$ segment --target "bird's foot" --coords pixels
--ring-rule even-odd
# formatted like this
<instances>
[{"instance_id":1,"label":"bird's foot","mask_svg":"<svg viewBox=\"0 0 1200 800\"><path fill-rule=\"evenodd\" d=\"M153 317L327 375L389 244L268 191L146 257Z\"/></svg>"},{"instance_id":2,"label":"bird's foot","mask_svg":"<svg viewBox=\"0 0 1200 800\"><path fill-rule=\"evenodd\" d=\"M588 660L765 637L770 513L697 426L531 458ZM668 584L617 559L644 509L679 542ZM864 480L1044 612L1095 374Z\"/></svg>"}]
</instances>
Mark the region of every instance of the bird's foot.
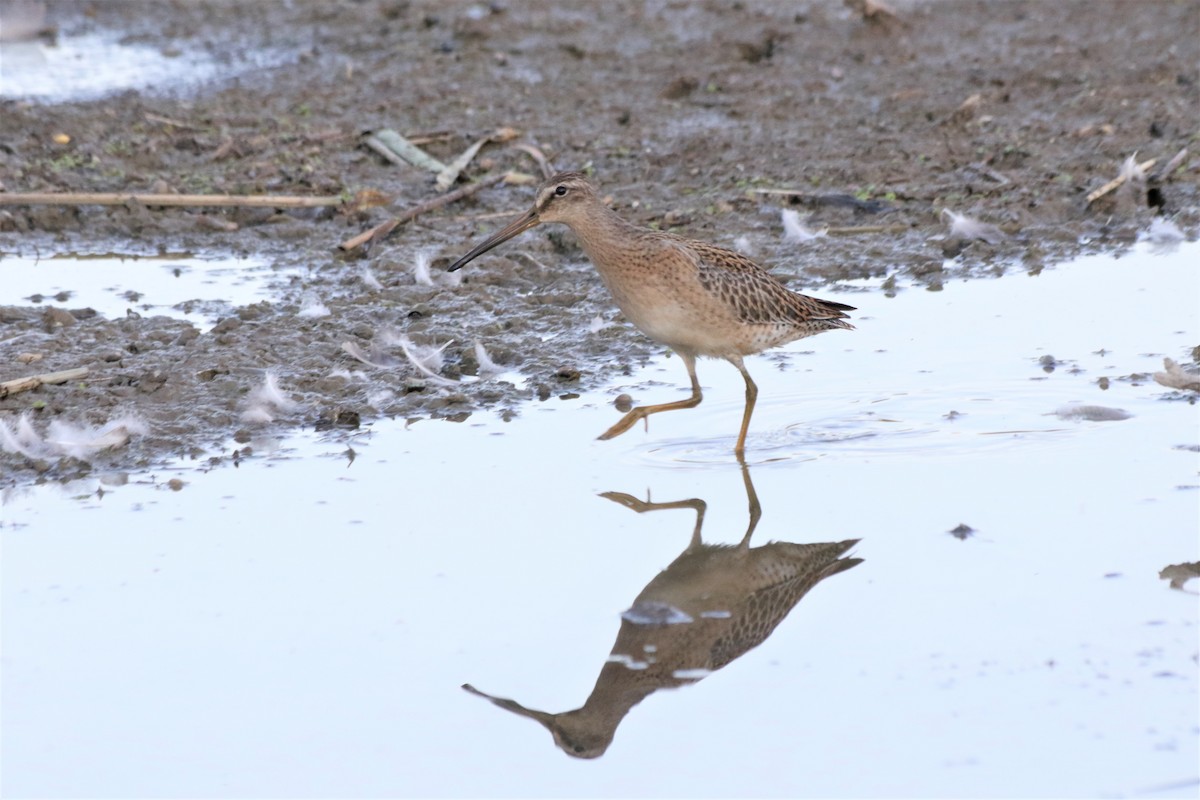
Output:
<instances>
[{"instance_id":1,"label":"bird's foot","mask_svg":"<svg viewBox=\"0 0 1200 800\"><path fill-rule=\"evenodd\" d=\"M647 418L644 408L640 407L635 407L627 413L616 423L598 437L598 440L609 440L629 430L635 425L638 420Z\"/></svg>"}]
</instances>

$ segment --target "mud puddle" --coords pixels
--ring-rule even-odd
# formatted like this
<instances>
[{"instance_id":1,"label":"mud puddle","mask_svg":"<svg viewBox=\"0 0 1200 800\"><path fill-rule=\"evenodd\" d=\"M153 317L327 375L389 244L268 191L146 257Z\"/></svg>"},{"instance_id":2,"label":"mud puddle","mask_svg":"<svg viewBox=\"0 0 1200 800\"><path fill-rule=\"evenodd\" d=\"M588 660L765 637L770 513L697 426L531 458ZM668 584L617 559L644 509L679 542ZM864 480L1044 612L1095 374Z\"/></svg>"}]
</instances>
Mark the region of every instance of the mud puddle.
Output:
<instances>
[{"instance_id":1,"label":"mud puddle","mask_svg":"<svg viewBox=\"0 0 1200 800\"><path fill-rule=\"evenodd\" d=\"M1040 273L945 285L940 293L901 286L893 299L864 294L855 332L827 335L748 363L762 390L750 437L749 484L729 452L740 416L742 386L735 370L715 361L700 364L707 399L698 409L667 414L611 443L592 440L617 417L610 401L624 391L643 403L673 398L685 389L679 361L661 358L606 389L525 404L514 419L479 412L459 421L382 422L363 430L234 443L236 466L184 460L162 470L11 490L2 497L5 792L16 795L391 796L928 796L1194 795L1197 783L1197 581L1173 591L1169 578L1196 569L1197 407L1150 378L1166 356L1181 360L1200 335L1196 244L1170 254L1090 257ZM740 612L731 572L714 607L690 606L688 578L655 576L684 552L698 527L703 543L737 544L747 531L750 489L764 512L749 544L758 558L769 541L829 545L807 579L811 589L761 645L741 654L717 628ZM561 754L539 721L558 729L569 750L601 757L588 768ZM1122 409L1124 419L1070 412L1080 407ZM502 700L500 708L459 688L465 683ZM682 645L673 630L696 630L699 646ZM692 619L658 617L667 605Z\"/></svg>"},{"instance_id":2,"label":"mud puddle","mask_svg":"<svg viewBox=\"0 0 1200 800\"><path fill-rule=\"evenodd\" d=\"M299 273L294 270L275 271L259 260L240 258L198 258L186 254L161 256L82 256L72 255L37 258L11 255L0 257L0 282L4 287L3 303L26 302L35 306L91 309L108 320L134 315L161 315L191 322L200 332L207 332L217 320L238 308L272 296L271 289L275 282Z\"/></svg>"},{"instance_id":3,"label":"mud puddle","mask_svg":"<svg viewBox=\"0 0 1200 800\"><path fill-rule=\"evenodd\" d=\"M178 42L153 44L141 41L123 31L102 29L77 32L19 41L0 41L0 60L4 64L0 87L0 98L51 103L89 101L120 91L188 92L204 84L232 77L249 68L260 68L284 62L286 55L271 48L249 47L237 57L222 56L191 44L182 45Z\"/></svg>"}]
</instances>

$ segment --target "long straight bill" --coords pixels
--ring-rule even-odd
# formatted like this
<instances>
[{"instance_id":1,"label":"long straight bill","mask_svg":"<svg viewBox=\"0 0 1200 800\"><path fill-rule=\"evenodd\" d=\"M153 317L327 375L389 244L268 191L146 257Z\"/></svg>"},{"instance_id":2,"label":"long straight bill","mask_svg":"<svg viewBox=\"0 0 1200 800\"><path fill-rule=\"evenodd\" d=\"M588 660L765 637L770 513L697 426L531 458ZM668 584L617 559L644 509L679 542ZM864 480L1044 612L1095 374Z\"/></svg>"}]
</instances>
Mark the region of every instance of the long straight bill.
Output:
<instances>
[{"instance_id":1,"label":"long straight bill","mask_svg":"<svg viewBox=\"0 0 1200 800\"><path fill-rule=\"evenodd\" d=\"M481 243L449 267L448 272L456 271L480 255L540 223L536 208L514 221Z\"/></svg>"}]
</instances>

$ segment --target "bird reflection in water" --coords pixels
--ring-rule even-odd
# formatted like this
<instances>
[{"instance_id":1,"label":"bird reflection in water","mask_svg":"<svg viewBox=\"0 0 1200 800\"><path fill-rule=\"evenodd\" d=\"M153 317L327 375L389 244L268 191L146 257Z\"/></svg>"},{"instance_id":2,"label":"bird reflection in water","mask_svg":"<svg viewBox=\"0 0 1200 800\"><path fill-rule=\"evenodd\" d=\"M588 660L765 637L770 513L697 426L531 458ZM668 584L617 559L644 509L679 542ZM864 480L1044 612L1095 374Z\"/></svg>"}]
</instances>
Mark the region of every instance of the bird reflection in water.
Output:
<instances>
[{"instance_id":1,"label":"bird reflection in water","mask_svg":"<svg viewBox=\"0 0 1200 800\"><path fill-rule=\"evenodd\" d=\"M581 758L599 758L608 748L622 719L636 705L656 690L691 685L764 642L807 592L824 579L858 565L862 559L842 556L859 540L806 544L773 542L753 548L749 544L762 512L745 463L741 470L749 502L750 521L744 536L737 545L711 545L702 543L701 532L707 504L699 498L657 504L614 491L601 495L639 513L670 509L693 509L697 515L689 546L645 587L622 617L617 639L589 697L581 708L556 714L530 709L513 700L490 696L466 683L462 688L505 709L538 722L550 731L556 744L569 755Z\"/></svg>"}]
</instances>

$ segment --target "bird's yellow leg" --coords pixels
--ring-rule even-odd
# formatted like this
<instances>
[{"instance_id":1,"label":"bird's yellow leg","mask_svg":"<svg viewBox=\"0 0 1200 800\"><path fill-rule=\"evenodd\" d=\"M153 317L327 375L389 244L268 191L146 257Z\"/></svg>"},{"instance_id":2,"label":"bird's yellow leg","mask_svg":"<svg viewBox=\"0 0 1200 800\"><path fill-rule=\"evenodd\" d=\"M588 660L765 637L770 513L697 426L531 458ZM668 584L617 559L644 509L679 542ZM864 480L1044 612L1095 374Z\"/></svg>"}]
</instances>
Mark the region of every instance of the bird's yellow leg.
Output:
<instances>
[{"instance_id":1,"label":"bird's yellow leg","mask_svg":"<svg viewBox=\"0 0 1200 800\"><path fill-rule=\"evenodd\" d=\"M683 360L691 382L692 393L690 397L683 400L660 404L635 407L625 414L619 421L597 438L601 440L607 440L615 437L629 430L637 422L653 414L672 410L692 408L700 404L702 400L702 395L695 368L695 356L680 354Z\"/></svg>"},{"instance_id":2,"label":"bird's yellow leg","mask_svg":"<svg viewBox=\"0 0 1200 800\"><path fill-rule=\"evenodd\" d=\"M758 389L745 367L741 357L728 358L740 371L745 381L746 386L745 397L745 406L742 424L735 448L735 452L739 457L744 455L745 442L751 417L756 403Z\"/></svg>"}]
</instances>

